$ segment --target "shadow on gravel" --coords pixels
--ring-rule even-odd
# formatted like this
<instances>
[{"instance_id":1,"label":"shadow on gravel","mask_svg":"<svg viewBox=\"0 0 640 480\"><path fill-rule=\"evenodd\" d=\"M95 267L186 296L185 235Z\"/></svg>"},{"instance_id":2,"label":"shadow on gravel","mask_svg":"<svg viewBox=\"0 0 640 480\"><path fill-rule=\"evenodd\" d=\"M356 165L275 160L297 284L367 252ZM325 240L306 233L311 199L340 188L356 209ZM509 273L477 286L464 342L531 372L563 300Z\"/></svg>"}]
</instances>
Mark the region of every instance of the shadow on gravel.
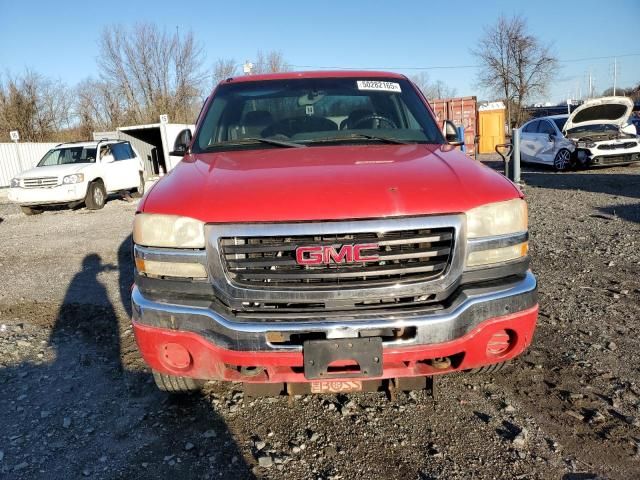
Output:
<instances>
[{"instance_id":1,"label":"shadow on gravel","mask_svg":"<svg viewBox=\"0 0 640 480\"><path fill-rule=\"evenodd\" d=\"M597 474L591 473L566 473L568 474L563 475L562 480L597 480L600 478Z\"/></svg>"},{"instance_id":2,"label":"shadow on gravel","mask_svg":"<svg viewBox=\"0 0 640 480\"><path fill-rule=\"evenodd\" d=\"M131 236L121 244L118 253L118 266L103 263L99 254L86 255L80 270L70 283L47 342L56 353L53 363L37 364L27 360L16 366L0 370L0 429L0 475L10 474L11 478L78 478L85 477L111 479L148 478L200 479L217 478L254 479L225 423L205 396L171 398L156 389L150 374L143 371L130 329L121 329L117 313L100 278L101 273L118 269L120 297L128 316L131 311L129 294L132 281ZM121 322L127 328L129 316Z\"/></svg>"},{"instance_id":3,"label":"shadow on gravel","mask_svg":"<svg viewBox=\"0 0 640 480\"><path fill-rule=\"evenodd\" d=\"M612 205L605 207L598 208L599 211L608 216L609 219L617 217L631 222L640 223L640 203L636 204L624 204Z\"/></svg>"}]
</instances>

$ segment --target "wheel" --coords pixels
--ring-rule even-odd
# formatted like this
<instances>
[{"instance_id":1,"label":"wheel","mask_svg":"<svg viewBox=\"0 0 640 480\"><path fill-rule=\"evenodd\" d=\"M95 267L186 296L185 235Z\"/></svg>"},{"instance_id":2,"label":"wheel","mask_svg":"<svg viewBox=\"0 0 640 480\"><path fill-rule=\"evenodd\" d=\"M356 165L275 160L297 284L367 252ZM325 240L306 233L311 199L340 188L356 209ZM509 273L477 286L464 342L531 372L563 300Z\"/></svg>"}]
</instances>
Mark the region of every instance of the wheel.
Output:
<instances>
[{"instance_id":1,"label":"wheel","mask_svg":"<svg viewBox=\"0 0 640 480\"><path fill-rule=\"evenodd\" d=\"M132 196L136 198L142 197L144 195L145 189L145 183L144 174L140 171L139 178L139 185L136 190L133 194Z\"/></svg>"},{"instance_id":2,"label":"wheel","mask_svg":"<svg viewBox=\"0 0 640 480\"><path fill-rule=\"evenodd\" d=\"M90 183L87 190L87 194L85 200L85 204L88 210L98 210L104 207L106 200L106 191L103 183L100 180Z\"/></svg>"},{"instance_id":3,"label":"wheel","mask_svg":"<svg viewBox=\"0 0 640 480\"><path fill-rule=\"evenodd\" d=\"M509 361L484 366L472 369L467 370L466 373L477 374L486 374L497 373L503 370L509 366Z\"/></svg>"},{"instance_id":4,"label":"wheel","mask_svg":"<svg viewBox=\"0 0 640 480\"><path fill-rule=\"evenodd\" d=\"M571 153L566 149L560 149L557 153L554 159L553 164L554 168L558 171L562 171L568 169L571 165Z\"/></svg>"},{"instance_id":5,"label":"wheel","mask_svg":"<svg viewBox=\"0 0 640 480\"><path fill-rule=\"evenodd\" d=\"M191 378L169 375L155 371L153 371L154 380L158 388L163 391L174 394L192 394L200 391L204 385L204 381Z\"/></svg>"},{"instance_id":6,"label":"wheel","mask_svg":"<svg viewBox=\"0 0 640 480\"><path fill-rule=\"evenodd\" d=\"M40 214L44 211L43 210L38 208L25 206L20 206L22 213L28 216Z\"/></svg>"}]
</instances>

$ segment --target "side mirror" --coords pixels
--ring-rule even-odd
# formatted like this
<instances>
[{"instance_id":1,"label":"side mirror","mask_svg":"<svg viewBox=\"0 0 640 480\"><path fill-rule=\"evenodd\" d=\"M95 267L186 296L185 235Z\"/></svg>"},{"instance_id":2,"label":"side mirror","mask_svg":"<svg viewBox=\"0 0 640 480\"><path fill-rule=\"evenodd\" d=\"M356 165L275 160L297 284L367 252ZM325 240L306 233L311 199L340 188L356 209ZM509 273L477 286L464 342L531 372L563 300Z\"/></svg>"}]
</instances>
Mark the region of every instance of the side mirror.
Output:
<instances>
[{"instance_id":1,"label":"side mirror","mask_svg":"<svg viewBox=\"0 0 640 480\"><path fill-rule=\"evenodd\" d=\"M177 136L174 144L173 151L169 152L170 155L183 157L186 155L187 151L192 139L192 133L190 129L183 129Z\"/></svg>"},{"instance_id":2,"label":"side mirror","mask_svg":"<svg viewBox=\"0 0 640 480\"><path fill-rule=\"evenodd\" d=\"M555 141L556 135L554 134L549 134L549 141L551 142Z\"/></svg>"},{"instance_id":3,"label":"side mirror","mask_svg":"<svg viewBox=\"0 0 640 480\"><path fill-rule=\"evenodd\" d=\"M443 133L448 144L454 146L462 146L465 142L458 140L458 132L456 127L454 123L446 119L443 123Z\"/></svg>"},{"instance_id":4,"label":"side mirror","mask_svg":"<svg viewBox=\"0 0 640 480\"><path fill-rule=\"evenodd\" d=\"M170 155L175 156L179 156L184 157L186 153L188 147L184 144L175 144L174 146L174 150L169 152Z\"/></svg>"},{"instance_id":5,"label":"side mirror","mask_svg":"<svg viewBox=\"0 0 640 480\"><path fill-rule=\"evenodd\" d=\"M111 163L115 161L115 159L113 155L111 154L107 154L101 157L101 162L104 163Z\"/></svg>"},{"instance_id":6,"label":"side mirror","mask_svg":"<svg viewBox=\"0 0 640 480\"><path fill-rule=\"evenodd\" d=\"M633 135L637 135L638 134L636 126L634 124L630 123L622 127L621 131L624 133Z\"/></svg>"}]
</instances>

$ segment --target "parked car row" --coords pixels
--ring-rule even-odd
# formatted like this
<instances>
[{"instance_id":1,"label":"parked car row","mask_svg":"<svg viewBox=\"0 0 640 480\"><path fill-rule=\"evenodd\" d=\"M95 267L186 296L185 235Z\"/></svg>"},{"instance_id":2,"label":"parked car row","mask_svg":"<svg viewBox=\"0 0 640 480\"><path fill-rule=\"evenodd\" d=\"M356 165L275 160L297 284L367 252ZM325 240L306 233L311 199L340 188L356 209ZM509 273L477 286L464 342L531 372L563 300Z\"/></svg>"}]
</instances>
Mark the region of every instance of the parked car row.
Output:
<instances>
[{"instance_id":1,"label":"parked car row","mask_svg":"<svg viewBox=\"0 0 640 480\"><path fill-rule=\"evenodd\" d=\"M532 119L521 127L521 161L544 164L553 166L557 170L563 170L576 166L580 167L622 165L640 162L640 139L637 134L636 127L630 120L633 102L625 97L605 97L589 100L577 108L569 115L556 115Z\"/></svg>"}]
</instances>

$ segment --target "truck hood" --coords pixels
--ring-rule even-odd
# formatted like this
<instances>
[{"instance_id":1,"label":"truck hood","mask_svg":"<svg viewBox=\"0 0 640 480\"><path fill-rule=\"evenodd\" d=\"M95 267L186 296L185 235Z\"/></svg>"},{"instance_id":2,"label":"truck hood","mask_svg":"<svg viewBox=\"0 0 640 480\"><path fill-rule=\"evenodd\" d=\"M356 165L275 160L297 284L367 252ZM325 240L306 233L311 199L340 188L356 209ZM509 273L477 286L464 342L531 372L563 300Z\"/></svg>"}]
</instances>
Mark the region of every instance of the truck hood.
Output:
<instances>
[{"instance_id":1,"label":"truck hood","mask_svg":"<svg viewBox=\"0 0 640 480\"><path fill-rule=\"evenodd\" d=\"M270 222L353 219L464 212L478 205L515 198L521 195L520 191L506 178L448 145L352 145L348 146L318 146L303 148L274 148L258 150L197 154L188 156L169 174L156 183L140 204L139 211L187 216L211 223L238 222Z\"/></svg>"},{"instance_id":2,"label":"truck hood","mask_svg":"<svg viewBox=\"0 0 640 480\"><path fill-rule=\"evenodd\" d=\"M87 167L94 164L85 163L83 164L74 164L58 165L38 167L33 168L20 173L16 178L50 177L60 177L81 172Z\"/></svg>"},{"instance_id":3,"label":"truck hood","mask_svg":"<svg viewBox=\"0 0 640 480\"><path fill-rule=\"evenodd\" d=\"M587 101L574 110L568 118L563 129L566 132L573 128L584 126L593 125L610 124L620 127L627 122L633 108L633 103L628 97L615 97L611 96L587 100Z\"/></svg>"}]
</instances>

